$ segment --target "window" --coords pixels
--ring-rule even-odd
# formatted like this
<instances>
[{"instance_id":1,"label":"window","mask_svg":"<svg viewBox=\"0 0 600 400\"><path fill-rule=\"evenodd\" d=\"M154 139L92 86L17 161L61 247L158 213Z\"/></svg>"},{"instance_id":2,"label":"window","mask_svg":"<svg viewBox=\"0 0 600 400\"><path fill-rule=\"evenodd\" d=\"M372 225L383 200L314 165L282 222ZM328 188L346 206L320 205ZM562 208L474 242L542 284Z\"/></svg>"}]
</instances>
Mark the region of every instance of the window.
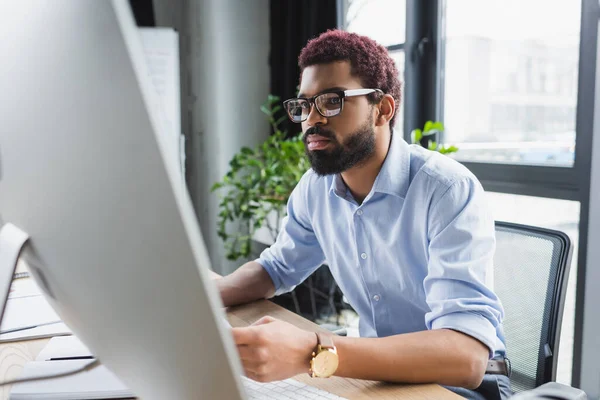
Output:
<instances>
[{"instance_id":1,"label":"window","mask_svg":"<svg viewBox=\"0 0 600 400\"><path fill-rule=\"evenodd\" d=\"M572 167L574 163L577 86L581 7L581 1L569 0L555 0L550 7L545 0L454 0L446 2L444 11L446 27L445 40L443 119L445 126L445 142L457 145L460 149L455 158L463 161Z\"/></svg>"},{"instance_id":2,"label":"window","mask_svg":"<svg viewBox=\"0 0 600 400\"><path fill-rule=\"evenodd\" d=\"M344 29L350 32L354 32L363 35L368 36L384 46L391 46L403 43L405 42L406 23L406 0L347 0Z\"/></svg>"},{"instance_id":3,"label":"window","mask_svg":"<svg viewBox=\"0 0 600 400\"><path fill-rule=\"evenodd\" d=\"M369 37L386 47L394 60L399 72L400 82L404 83L405 56L404 51L404 44L406 36L406 0L345 0L344 5L345 11L345 20L343 25L345 30ZM393 128L403 136L404 104L403 98L396 112L396 120Z\"/></svg>"}]
</instances>

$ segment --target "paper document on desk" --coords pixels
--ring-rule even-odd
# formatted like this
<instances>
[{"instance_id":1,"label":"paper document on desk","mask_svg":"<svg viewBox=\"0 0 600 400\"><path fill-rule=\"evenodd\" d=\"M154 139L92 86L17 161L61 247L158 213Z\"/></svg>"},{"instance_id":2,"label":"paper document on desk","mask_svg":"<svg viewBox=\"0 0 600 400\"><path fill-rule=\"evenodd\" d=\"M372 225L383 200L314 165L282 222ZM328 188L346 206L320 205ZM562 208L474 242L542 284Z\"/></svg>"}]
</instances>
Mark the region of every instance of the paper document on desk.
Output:
<instances>
[{"instance_id":1,"label":"paper document on desk","mask_svg":"<svg viewBox=\"0 0 600 400\"><path fill-rule=\"evenodd\" d=\"M65 324L63 322L50 325L44 325L34 328L10 333L0 334L0 343L14 342L26 340L32 340L60 336L72 335L71 329Z\"/></svg>"},{"instance_id":2,"label":"paper document on desk","mask_svg":"<svg viewBox=\"0 0 600 400\"><path fill-rule=\"evenodd\" d=\"M34 296L11 298L7 301L4 316L0 325L0 333L4 333L9 330L49 323L52 322L60 322L61 318L56 313L47 301L43 295L36 295Z\"/></svg>"},{"instance_id":3,"label":"paper document on desk","mask_svg":"<svg viewBox=\"0 0 600 400\"><path fill-rule=\"evenodd\" d=\"M93 356L90 350L75 336L69 336L65 337L53 337L37 356L35 361L65 360L63 359L80 359L86 357L91 357Z\"/></svg>"},{"instance_id":4,"label":"paper document on desk","mask_svg":"<svg viewBox=\"0 0 600 400\"><path fill-rule=\"evenodd\" d=\"M71 331L61 320L42 294L37 295L9 298L6 304L6 309L0 327L0 342L47 337L70 334ZM22 327L27 329L18 330Z\"/></svg>"},{"instance_id":5,"label":"paper document on desk","mask_svg":"<svg viewBox=\"0 0 600 400\"><path fill-rule=\"evenodd\" d=\"M41 295L42 291L36 283L34 279L30 278L19 280L13 283L10 289L8 299L23 297L27 297Z\"/></svg>"},{"instance_id":6,"label":"paper document on desk","mask_svg":"<svg viewBox=\"0 0 600 400\"><path fill-rule=\"evenodd\" d=\"M58 399L62 400L103 399L127 399L136 397L110 370L103 366L99 366L91 370L65 377L13 385L10 396L10 400L45 400ZM50 375L67 372L78 369L91 362L88 358L83 360L51 361L34 361L26 364L20 378Z\"/></svg>"}]
</instances>

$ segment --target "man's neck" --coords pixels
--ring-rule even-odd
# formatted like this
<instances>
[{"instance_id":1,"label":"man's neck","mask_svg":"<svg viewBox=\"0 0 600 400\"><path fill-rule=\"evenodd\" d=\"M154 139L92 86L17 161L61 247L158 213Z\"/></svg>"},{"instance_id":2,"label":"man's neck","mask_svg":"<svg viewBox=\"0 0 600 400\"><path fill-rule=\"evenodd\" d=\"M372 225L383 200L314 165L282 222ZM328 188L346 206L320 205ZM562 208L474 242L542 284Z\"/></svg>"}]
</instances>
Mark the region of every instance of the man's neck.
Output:
<instances>
[{"instance_id":1,"label":"man's neck","mask_svg":"<svg viewBox=\"0 0 600 400\"><path fill-rule=\"evenodd\" d=\"M348 170L341 173L341 177L356 201L361 204L370 192L385 160L391 144L391 134L389 130L381 132L376 141L375 147L375 151L371 158L365 162Z\"/></svg>"}]
</instances>

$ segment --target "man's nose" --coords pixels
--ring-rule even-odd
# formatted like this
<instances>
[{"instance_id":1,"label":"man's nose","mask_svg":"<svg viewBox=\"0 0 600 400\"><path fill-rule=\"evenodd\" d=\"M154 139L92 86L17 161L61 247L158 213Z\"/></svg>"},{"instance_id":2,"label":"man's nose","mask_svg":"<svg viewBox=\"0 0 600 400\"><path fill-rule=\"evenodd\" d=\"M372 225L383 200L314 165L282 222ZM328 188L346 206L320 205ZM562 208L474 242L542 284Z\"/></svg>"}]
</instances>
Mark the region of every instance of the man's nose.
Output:
<instances>
[{"instance_id":1,"label":"man's nose","mask_svg":"<svg viewBox=\"0 0 600 400\"><path fill-rule=\"evenodd\" d=\"M308 126L314 126L319 124L322 125L327 123L327 118L323 117L318 111L315 104L314 103L309 106L311 107L306 122Z\"/></svg>"}]
</instances>

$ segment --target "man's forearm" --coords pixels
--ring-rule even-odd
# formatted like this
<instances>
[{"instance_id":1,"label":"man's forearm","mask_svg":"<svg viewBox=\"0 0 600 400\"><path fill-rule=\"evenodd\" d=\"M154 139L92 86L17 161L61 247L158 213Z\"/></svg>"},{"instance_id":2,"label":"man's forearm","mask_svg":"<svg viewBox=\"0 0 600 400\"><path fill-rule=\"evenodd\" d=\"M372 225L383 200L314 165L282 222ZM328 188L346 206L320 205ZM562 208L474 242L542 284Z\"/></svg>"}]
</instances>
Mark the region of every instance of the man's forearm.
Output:
<instances>
[{"instance_id":1,"label":"man's forearm","mask_svg":"<svg viewBox=\"0 0 600 400\"><path fill-rule=\"evenodd\" d=\"M231 274L221 278L216 278L216 283L225 306L231 306L250 302L255 300L273 297L275 290L274 285L269 275L263 267L258 262L252 261L245 264Z\"/></svg>"},{"instance_id":2,"label":"man's forearm","mask_svg":"<svg viewBox=\"0 0 600 400\"><path fill-rule=\"evenodd\" d=\"M437 383L445 385L475 388L480 384L486 369L489 351L485 345L471 337L455 331L443 329L411 333L381 338L366 338L334 337L339 356L340 362L336 375L345 377L403 383Z\"/></svg>"}]
</instances>

